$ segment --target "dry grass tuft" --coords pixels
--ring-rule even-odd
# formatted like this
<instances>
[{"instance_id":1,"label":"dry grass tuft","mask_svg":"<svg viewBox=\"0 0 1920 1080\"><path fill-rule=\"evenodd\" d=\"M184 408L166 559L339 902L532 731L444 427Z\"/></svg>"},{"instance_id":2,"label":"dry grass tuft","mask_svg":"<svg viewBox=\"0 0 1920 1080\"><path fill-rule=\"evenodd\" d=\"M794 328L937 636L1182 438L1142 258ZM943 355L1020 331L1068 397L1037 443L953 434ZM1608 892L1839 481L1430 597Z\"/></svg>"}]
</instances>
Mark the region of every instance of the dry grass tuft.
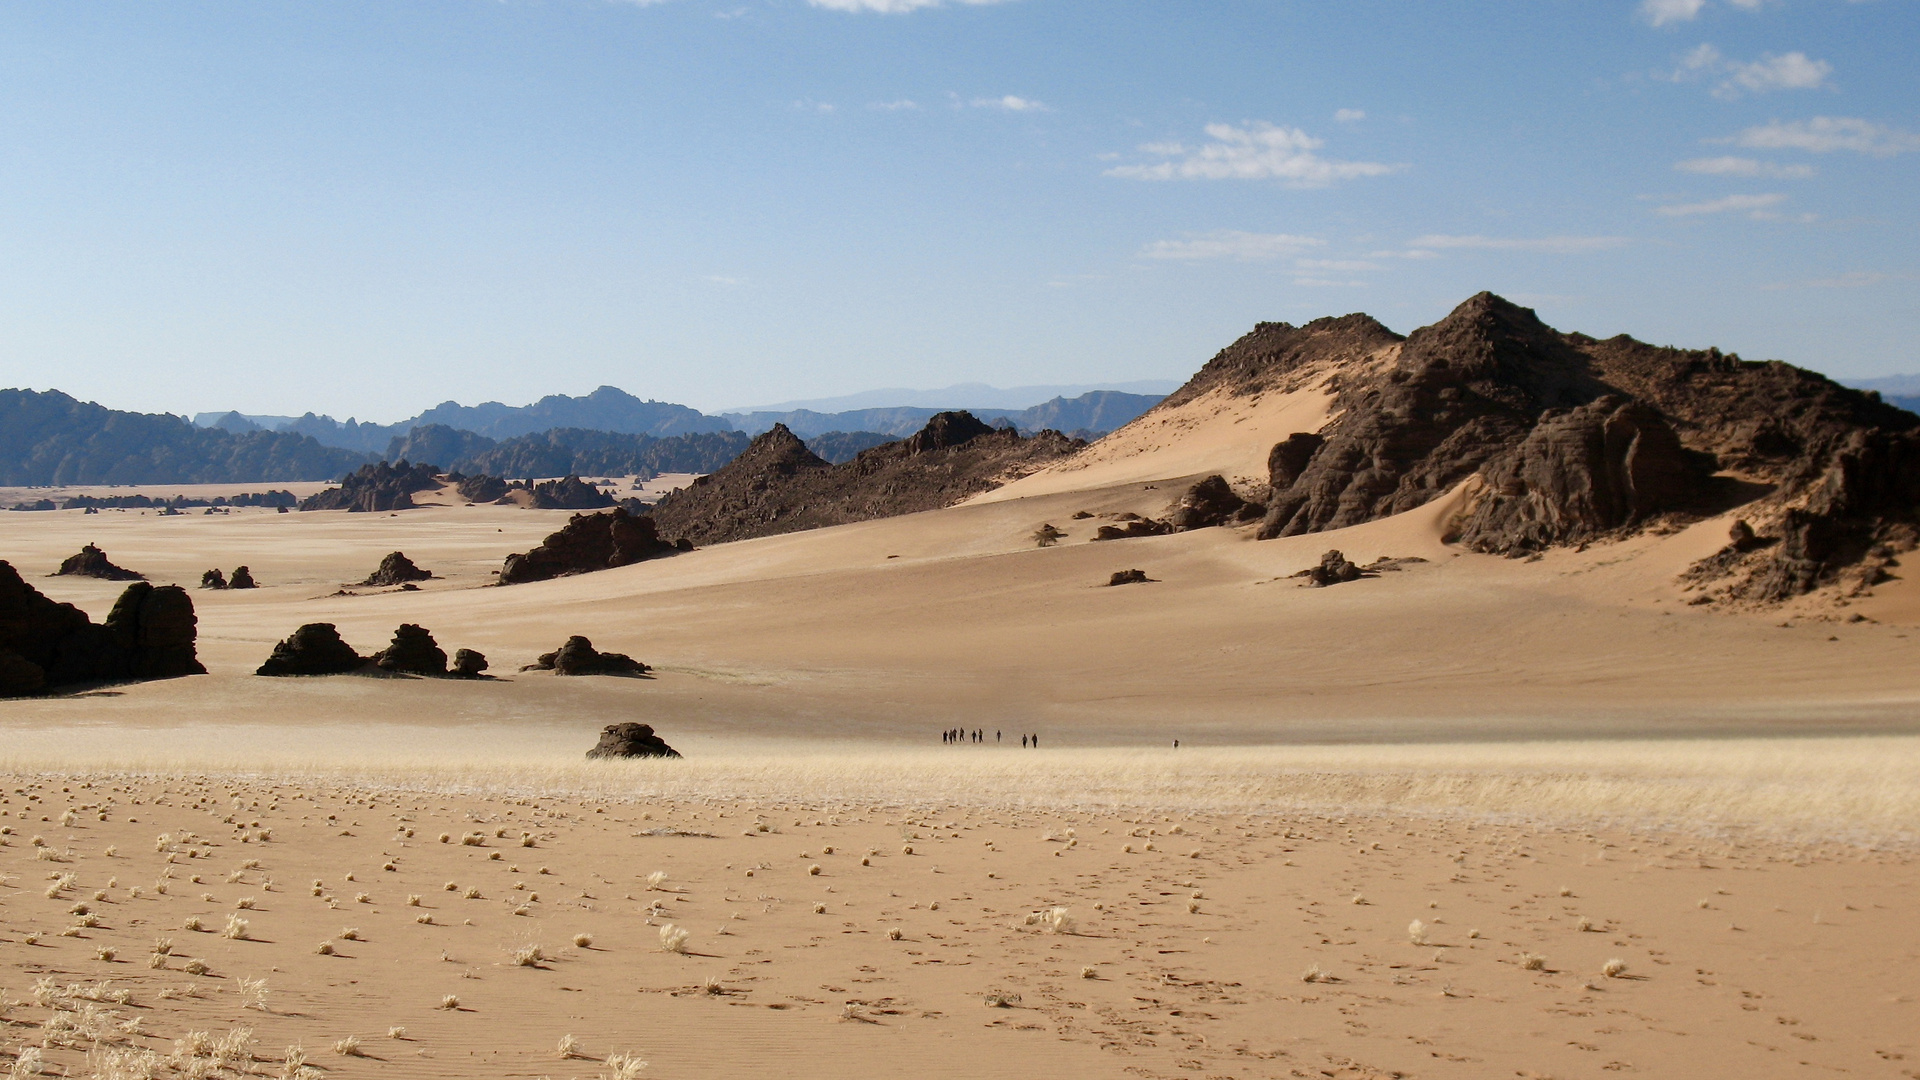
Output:
<instances>
[{"instance_id":1,"label":"dry grass tuft","mask_svg":"<svg viewBox=\"0 0 1920 1080\"><path fill-rule=\"evenodd\" d=\"M442 1010L451 1011L459 1008L460 1004L460 1000L457 995L450 994L443 996L437 1007Z\"/></svg>"},{"instance_id":2,"label":"dry grass tuft","mask_svg":"<svg viewBox=\"0 0 1920 1080\"><path fill-rule=\"evenodd\" d=\"M1619 978L1624 976L1628 969L1628 965L1620 958L1611 958L1605 962L1602 968L1602 973L1609 978Z\"/></svg>"},{"instance_id":3,"label":"dry grass tuft","mask_svg":"<svg viewBox=\"0 0 1920 1080\"><path fill-rule=\"evenodd\" d=\"M616 1053L609 1056L606 1062L609 1072L602 1074L601 1080L639 1080L640 1074L647 1066L647 1062L626 1053Z\"/></svg>"},{"instance_id":4,"label":"dry grass tuft","mask_svg":"<svg viewBox=\"0 0 1920 1080\"><path fill-rule=\"evenodd\" d=\"M581 1053L579 1040L573 1034L564 1034L557 1044L557 1055L562 1060L570 1060L585 1056Z\"/></svg>"},{"instance_id":5,"label":"dry grass tuft","mask_svg":"<svg viewBox=\"0 0 1920 1080\"><path fill-rule=\"evenodd\" d=\"M1322 983L1331 981L1331 977L1316 963L1311 963L1302 975L1302 981L1308 983Z\"/></svg>"},{"instance_id":6,"label":"dry grass tuft","mask_svg":"<svg viewBox=\"0 0 1920 1080\"><path fill-rule=\"evenodd\" d=\"M660 927L659 936L662 949L670 953L683 954L687 951L687 943L691 934L686 930L672 923L668 923Z\"/></svg>"},{"instance_id":7,"label":"dry grass tuft","mask_svg":"<svg viewBox=\"0 0 1920 1080\"><path fill-rule=\"evenodd\" d=\"M514 966L529 967L537 967L545 958L541 947L536 944L529 944L518 947L510 952L511 960Z\"/></svg>"},{"instance_id":8,"label":"dry grass tuft","mask_svg":"<svg viewBox=\"0 0 1920 1080\"><path fill-rule=\"evenodd\" d=\"M592 947L593 941L593 936L588 933L578 933L573 936L572 941L575 946L583 949Z\"/></svg>"},{"instance_id":9,"label":"dry grass tuft","mask_svg":"<svg viewBox=\"0 0 1920 1080\"><path fill-rule=\"evenodd\" d=\"M1428 935L1429 927L1421 919L1415 919L1410 922L1407 930L1408 938L1411 944L1421 946L1428 944Z\"/></svg>"},{"instance_id":10,"label":"dry grass tuft","mask_svg":"<svg viewBox=\"0 0 1920 1080\"><path fill-rule=\"evenodd\" d=\"M1526 952L1521 954L1521 965L1523 970L1540 971L1545 969L1545 956L1536 953Z\"/></svg>"},{"instance_id":11,"label":"dry grass tuft","mask_svg":"<svg viewBox=\"0 0 1920 1080\"><path fill-rule=\"evenodd\" d=\"M335 1042L332 1046L332 1052L336 1055L346 1057L356 1057L363 1056L360 1039L356 1036L350 1035Z\"/></svg>"},{"instance_id":12,"label":"dry grass tuft","mask_svg":"<svg viewBox=\"0 0 1920 1080\"><path fill-rule=\"evenodd\" d=\"M227 939L241 941L249 940L250 933L248 920L235 915L229 915L221 936Z\"/></svg>"}]
</instances>

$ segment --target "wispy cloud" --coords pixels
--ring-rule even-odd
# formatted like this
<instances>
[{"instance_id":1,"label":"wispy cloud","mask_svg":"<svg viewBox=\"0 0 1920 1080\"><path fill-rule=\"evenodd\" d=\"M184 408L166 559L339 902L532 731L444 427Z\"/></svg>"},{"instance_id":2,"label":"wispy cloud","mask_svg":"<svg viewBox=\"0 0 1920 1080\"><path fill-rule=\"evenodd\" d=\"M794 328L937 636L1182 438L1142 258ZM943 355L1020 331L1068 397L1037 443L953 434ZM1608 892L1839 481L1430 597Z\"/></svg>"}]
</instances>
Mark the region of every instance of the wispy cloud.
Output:
<instances>
[{"instance_id":1,"label":"wispy cloud","mask_svg":"<svg viewBox=\"0 0 1920 1080\"><path fill-rule=\"evenodd\" d=\"M1357 122L1366 119L1367 113L1361 109L1342 108L1337 110L1334 115L1335 121L1341 123Z\"/></svg>"},{"instance_id":2,"label":"wispy cloud","mask_svg":"<svg viewBox=\"0 0 1920 1080\"><path fill-rule=\"evenodd\" d=\"M1638 9L1641 16L1656 27L1695 19L1706 5L1705 0L1643 0Z\"/></svg>"},{"instance_id":3,"label":"wispy cloud","mask_svg":"<svg viewBox=\"0 0 1920 1080\"><path fill-rule=\"evenodd\" d=\"M870 13L897 14L944 6L949 2L964 5L974 6L1000 3L1004 0L808 0L810 5L824 9L855 13Z\"/></svg>"},{"instance_id":4,"label":"wispy cloud","mask_svg":"<svg viewBox=\"0 0 1920 1080\"><path fill-rule=\"evenodd\" d=\"M1176 143L1156 143L1139 146L1141 152L1169 159L1155 164L1126 165L1107 170L1106 175L1141 180L1210 179L1277 179L1295 187L1323 187L1340 180L1387 174L1403 167L1373 162L1328 160L1315 153L1325 142L1298 129L1256 122L1243 127L1217 123L1204 128L1213 141L1194 148Z\"/></svg>"},{"instance_id":5,"label":"wispy cloud","mask_svg":"<svg viewBox=\"0 0 1920 1080\"><path fill-rule=\"evenodd\" d=\"M994 98L977 98L968 103L973 107L997 109L1014 112L1050 111L1046 105L1038 101L1009 94Z\"/></svg>"},{"instance_id":6,"label":"wispy cloud","mask_svg":"<svg viewBox=\"0 0 1920 1080\"><path fill-rule=\"evenodd\" d=\"M873 102L868 104L867 109L878 111L909 111L918 110L920 106L912 100L903 98L888 102Z\"/></svg>"},{"instance_id":7,"label":"wispy cloud","mask_svg":"<svg viewBox=\"0 0 1920 1080\"><path fill-rule=\"evenodd\" d=\"M1786 195L1778 193L1762 194L1737 194L1701 202L1663 205L1655 208L1654 212L1666 216L1676 217L1709 215L1745 211L1757 217L1760 212L1786 201Z\"/></svg>"},{"instance_id":8,"label":"wispy cloud","mask_svg":"<svg viewBox=\"0 0 1920 1080\"><path fill-rule=\"evenodd\" d=\"M1747 129L1728 139L1714 140L1752 149L1794 149L1817 153L1826 153L1844 150L1883 157L1920 149L1920 135L1896 130L1859 118L1835 117L1815 117L1809 120L1785 122L1777 120Z\"/></svg>"},{"instance_id":9,"label":"wispy cloud","mask_svg":"<svg viewBox=\"0 0 1920 1080\"><path fill-rule=\"evenodd\" d=\"M1297 259L1294 264L1296 269L1335 272L1353 272L1380 270L1379 264L1364 260L1316 259Z\"/></svg>"},{"instance_id":10,"label":"wispy cloud","mask_svg":"<svg viewBox=\"0 0 1920 1080\"><path fill-rule=\"evenodd\" d=\"M1826 86L1833 67L1828 61L1811 59L1803 52L1795 51L1780 55L1766 54L1756 61L1739 61L1728 58L1711 44L1701 44L1683 56L1678 67L1666 78L1679 82L1720 76L1711 93L1718 99L1733 100L1750 93L1755 94L1777 90L1818 89Z\"/></svg>"},{"instance_id":11,"label":"wispy cloud","mask_svg":"<svg viewBox=\"0 0 1920 1080\"><path fill-rule=\"evenodd\" d=\"M1782 165L1739 156L1721 156L1716 157L1689 159L1675 163L1674 167L1677 171L1705 175L1802 179L1816 175L1814 167L1806 164Z\"/></svg>"},{"instance_id":12,"label":"wispy cloud","mask_svg":"<svg viewBox=\"0 0 1920 1080\"><path fill-rule=\"evenodd\" d=\"M1505 250L1552 254L1578 254L1615 249L1631 243L1630 238L1615 236L1559 236L1528 238L1490 237L1482 235L1455 235L1429 234L1410 241L1408 247L1417 250L1456 249Z\"/></svg>"},{"instance_id":13,"label":"wispy cloud","mask_svg":"<svg viewBox=\"0 0 1920 1080\"><path fill-rule=\"evenodd\" d=\"M1229 230L1221 230L1206 233L1190 234L1187 239L1154 241L1142 249L1141 256L1154 259L1192 261L1217 260L1250 261L1266 261L1297 255L1323 245L1326 241L1314 237Z\"/></svg>"}]
</instances>

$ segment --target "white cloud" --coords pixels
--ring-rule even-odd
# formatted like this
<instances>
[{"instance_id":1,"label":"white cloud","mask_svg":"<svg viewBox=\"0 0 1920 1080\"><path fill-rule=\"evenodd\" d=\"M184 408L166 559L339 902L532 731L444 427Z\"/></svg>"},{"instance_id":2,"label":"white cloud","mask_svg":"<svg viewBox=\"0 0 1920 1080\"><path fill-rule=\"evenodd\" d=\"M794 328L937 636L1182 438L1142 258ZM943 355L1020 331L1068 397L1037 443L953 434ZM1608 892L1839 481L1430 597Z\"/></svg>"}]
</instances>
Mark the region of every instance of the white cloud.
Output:
<instances>
[{"instance_id":1,"label":"white cloud","mask_svg":"<svg viewBox=\"0 0 1920 1080\"><path fill-rule=\"evenodd\" d=\"M1641 16L1657 27L1676 22L1690 21L1698 17L1705 4L1705 0L1643 0L1639 8Z\"/></svg>"},{"instance_id":2,"label":"white cloud","mask_svg":"<svg viewBox=\"0 0 1920 1080\"><path fill-rule=\"evenodd\" d=\"M1408 246L1413 249L1466 249L1507 250L1554 254L1578 254L1618 248L1630 243L1629 238L1613 236L1562 236L1531 238L1506 238L1477 235L1452 235L1430 234L1411 241Z\"/></svg>"},{"instance_id":3,"label":"white cloud","mask_svg":"<svg viewBox=\"0 0 1920 1080\"><path fill-rule=\"evenodd\" d=\"M1668 77L1677 82L1712 76L1723 76L1710 92L1718 99L1734 100L1748 93L1763 93L1775 90L1817 89L1825 87L1833 66L1826 61L1810 59L1805 53L1796 51L1781 55L1765 54L1758 60L1746 62L1729 59L1711 44L1701 44L1686 54L1675 71Z\"/></svg>"},{"instance_id":4,"label":"white cloud","mask_svg":"<svg viewBox=\"0 0 1920 1080\"><path fill-rule=\"evenodd\" d=\"M1920 136L1888 128L1863 119L1839 117L1816 117L1810 120L1786 122L1776 121L1746 129L1732 138L1720 141L1755 149L1796 149L1816 153L1826 153L1845 150L1884 157L1920 149Z\"/></svg>"},{"instance_id":5,"label":"white cloud","mask_svg":"<svg viewBox=\"0 0 1920 1080\"><path fill-rule=\"evenodd\" d=\"M869 109L879 111L911 111L919 109L919 105L912 100L904 98L889 102L874 102L867 104Z\"/></svg>"},{"instance_id":6,"label":"white cloud","mask_svg":"<svg viewBox=\"0 0 1920 1080\"><path fill-rule=\"evenodd\" d=\"M1360 121L1365 119L1367 115L1365 110L1343 108L1336 111L1334 118L1336 122L1345 123Z\"/></svg>"},{"instance_id":7,"label":"white cloud","mask_svg":"<svg viewBox=\"0 0 1920 1080\"><path fill-rule=\"evenodd\" d=\"M1050 111L1047 106L1038 101L1008 94L997 98L980 98L972 100L970 104L977 108L992 108L1015 112L1042 111Z\"/></svg>"},{"instance_id":8,"label":"white cloud","mask_svg":"<svg viewBox=\"0 0 1920 1080\"><path fill-rule=\"evenodd\" d=\"M1747 211L1757 216L1767 208L1785 201L1786 195L1777 193L1752 195L1738 194L1698 203L1673 204L1656 207L1654 212L1667 216L1694 216L1743 211Z\"/></svg>"},{"instance_id":9,"label":"white cloud","mask_svg":"<svg viewBox=\"0 0 1920 1080\"><path fill-rule=\"evenodd\" d=\"M1225 259L1240 261L1265 261L1296 255L1324 244L1319 238L1286 234L1271 234L1229 230L1220 230L1201 234L1190 234L1188 239L1155 241L1143 248L1140 254L1145 258L1190 261Z\"/></svg>"},{"instance_id":10,"label":"white cloud","mask_svg":"<svg viewBox=\"0 0 1920 1080\"><path fill-rule=\"evenodd\" d=\"M917 10L944 6L947 0L807 0L813 6L830 10L854 13L867 12L889 14L907 13ZM1003 0L951 0L955 3L974 6L998 3Z\"/></svg>"},{"instance_id":11,"label":"white cloud","mask_svg":"<svg viewBox=\"0 0 1920 1080\"><path fill-rule=\"evenodd\" d=\"M1140 146L1141 152L1176 159L1149 165L1128 165L1107 170L1106 175L1143 180L1201 179L1280 179L1295 187L1321 187L1339 180L1392 173L1402 166L1365 162L1327 160L1313 153L1325 143L1299 129L1256 122L1242 128L1220 123L1207 125L1204 130L1214 141L1192 149L1180 144L1157 143Z\"/></svg>"},{"instance_id":12,"label":"white cloud","mask_svg":"<svg viewBox=\"0 0 1920 1080\"><path fill-rule=\"evenodd\" d=\"M1803 164L1781 165L1738 156L1722 156L1682 160L1673 166L1677 171L1705 175L1801 179L1813 176L1816 171L1812 166Z\"/></svg>"}]
</instances>

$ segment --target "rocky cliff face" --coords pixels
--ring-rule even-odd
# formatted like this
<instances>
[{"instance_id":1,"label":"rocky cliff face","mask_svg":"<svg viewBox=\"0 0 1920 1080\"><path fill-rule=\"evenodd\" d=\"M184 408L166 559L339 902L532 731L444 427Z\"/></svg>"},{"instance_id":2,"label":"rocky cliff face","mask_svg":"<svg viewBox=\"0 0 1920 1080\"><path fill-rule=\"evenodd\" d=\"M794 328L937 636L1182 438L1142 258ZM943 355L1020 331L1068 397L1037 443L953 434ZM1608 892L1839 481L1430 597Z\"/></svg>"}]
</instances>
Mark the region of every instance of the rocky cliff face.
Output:
<instances>
[{"instance_id":1,"label":"rocky cliff face","mask_svg":"<svg viewBox=\"0 0 1920 1080\"><path fill-rule=\"evenodd\" d=\"M383 461L374 465L366 465L344 478L339 487L325 490L300 503L300 510L347 510L351 512L384 512L415 508L411 494L440 487L437 466L422 463L416 466L402 459L396 465Z\"/></svg>"},{"instance_id":2,"label":"rocky cliff face","mask_svg":"<svg viewBox=\"0 0 1920 1080\"><path fill-rule=\"evenodd\" d=\"M104 624L96 625L72 604L56 603L25 583L10 564L0 560L0 697L34 693L90 682L159 679L206 672L195 656L196 619L190 597L180 586L156 586L141 580L130 585L115 603Z\"/></svg>"},{"instance_id":3,"label":"rocky cliff face","mask_svg":"<svg viewBox=\"0 0 1920 1080\"><path fill-rule=\"evenodd\" d=\"M1469 481L1469 505L1453 524L1453 539L1475 550L1513 555L1619 536L1663 520L1683 521L1747 503L1758 540L1723 552L1690 574L1693 584L1722 597L1771 603L1830 583L1863 589L1915 541L1920 482L1920 418L1783 362L1751 363L1717 351L1653 347L1623 336L1603 341L1546 327L1532 311L1482 292L1433 325L1400 339L1365 315L1319 320L1304 327L1265 323L1214 359L1170 403L1220 387L1241 395L1321 379L1335 397L1332 420L1321 431L1296 433L1272 448L1262 538L1333 530L1407 511Z\"/></svg>"},{"instance_id":4,"label":"rocky cliff face","mask_svg":"<svg viewBox=\"0 0 1920 1080\"><path fill-rule=\"evenodd\" d=\"M906 439L865 450L841 465L832 465L809 451L802 441L781 424L762 434L732 463L661 500L652 513L664 532L707 544L785 533L941 508L1065 458L1086 444L1051 431L1027 438L1010 429L992 428L963 411L935 415L921 431Z\"/></svg>"}]
</instances>

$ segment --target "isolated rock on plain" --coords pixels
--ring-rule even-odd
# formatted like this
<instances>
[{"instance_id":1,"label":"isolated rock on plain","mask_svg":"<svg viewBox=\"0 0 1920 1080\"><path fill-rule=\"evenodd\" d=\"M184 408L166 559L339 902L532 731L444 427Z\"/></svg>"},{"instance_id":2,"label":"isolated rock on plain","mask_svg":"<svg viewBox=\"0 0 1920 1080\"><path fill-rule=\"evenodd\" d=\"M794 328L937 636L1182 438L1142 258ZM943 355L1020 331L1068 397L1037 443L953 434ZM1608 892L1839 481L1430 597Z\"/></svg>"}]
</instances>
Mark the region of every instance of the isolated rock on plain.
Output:
<instances>
[{"instance_id":1,"label":"isolated rock on plain","mask_svg":"<svg viewBox=\"0 0 1920 1080\"><path fill-rule=\"evenodd\" d=\"M357 654L340 636L335 625L330 623L313 623L300 626L286 639L276 645L270 656L255 672L261 676L312 676L342 674L358 670L368 664L368 659Z\"/></svg>"},{"instance_id":2,"label":"isolated rock on plain","mask_svg":"<svg viewBox=\"0 0 1920 1080\"><path fill-rule=\"evenodd\" d=\"M641 676L651 670L649 666L622 653L598 652L587 637L576 635L571 637L557 650L540 656L533 665L528 666L522 670L550 670L560 675L608 675Z\"/></svg>"},{"instance_id":3,"label":"isolated rock on plain","mask_svg":"<svg viewBox=\"0 0 1920 1080\"><path fill-rule=\"evenodd\" d=\"M373 656L374 665L388 672L429 676L443 676L447 674L448 657L427 629L416 624L401 624L396 630L389 646Z\"/></svg>"},{"instance_id":4,"label":"isolated rock on plain","mask_svg":"<svg viewBox=\"0 0 1920 1080\"><path fill-rule=\"evenodd\" d=\"M605 726L598 742L586 755L590 759L645 757L678 758L682 756L657 735L650 725L639 723L621 723Z\"/></svg>"},{"instance_id":5,"label":"isolated rock on plain","mask_svg":"<svg viewBox=\"0 0 1920 1080\"><path fill-rule=\"evenodd\" d=\"M609 512L575 515L563 529L548 536L541 545L526 553L508 555L498 579L502 586L620 567L681 550L674 544L660 540L652 517L636 516L618 506Z\"/></svg>"},{"instance_id":6,"label":"isolated rock on plain","mask_svg":"<svg viewBox=\"0 0 1920 1080\"><path fill-rule=\"evenodd\" d=\"M113 564L101 549L90 543L84 546L81 551L63 561L54 576L83 576L114 581L144 580L143 574Z\"/></svg>"},{"instance_id":7,"label":"isolated rock on plain","mask_svg":"<svg viewBox=\"0 0 1920 1080\"><path fill-rule=\"evenodd\" d=\"M432 573L417 566L402 552L394 551L384 557L376 570L360 584L367 586L384 587L431 579Z\"/></svg>"}]
</instances>

